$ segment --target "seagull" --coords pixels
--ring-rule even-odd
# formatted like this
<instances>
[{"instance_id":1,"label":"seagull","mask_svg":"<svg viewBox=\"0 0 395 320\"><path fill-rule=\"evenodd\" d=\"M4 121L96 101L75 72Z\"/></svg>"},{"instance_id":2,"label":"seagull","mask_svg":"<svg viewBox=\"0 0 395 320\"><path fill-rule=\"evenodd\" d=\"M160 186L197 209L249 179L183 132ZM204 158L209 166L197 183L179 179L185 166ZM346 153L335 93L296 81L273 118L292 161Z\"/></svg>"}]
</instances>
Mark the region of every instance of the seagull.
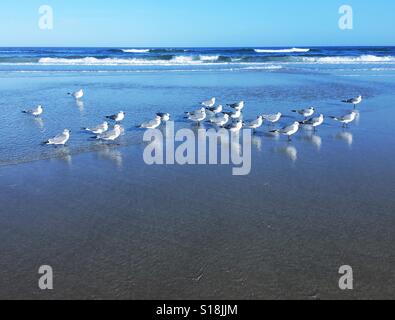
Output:
<instances>
[{"instance_id":1,"label":"seagull","mask_svg":"<svg viewBox=\"0 0 395 320\"><path fill-rule=\"evenodd\" d=\"M27 110L23 111L23 113L35 116L36 117L40 116L43 112L44 111L41 105L40 105L35 108L30 110Z\"/></svg>"},{"instance_id":2,"label":"seagull","mask_svg":"<svg viewBox=\"0 0 395 320\"><path fill-rule=\"evenodd\" d=\"M80 89L80 90L73 93L68 93L68 95L70 95L74 97L74 98L78 100L82 98L84 96L84 92L83 89Z\"/></svg>"},{"instance_id":3,"label":"seagull","mask_svg":"<svg viewBox=\"0 0 395 320\"><path fill-rule=\"evenodd\" d=\"M146 122L140 125L139 128L148 129L155 129L159 127L161 125L162 119L158 114L153 120Z\"/></svg>"},{"instance_id":4,"label":"seagull","mask_svg":"<svg viewBox=\"0 0 395 320\"><path fill-rule=\"evenodd\" d=\"M96 134L103 134L103 133L108 131L109 129L108 121L103 123L95 127L89 128L83 128L84 131L90 132Z\"/></svg>"},{"instance_id":5,"label":"seagull","mask_svg":"<svg viewBox=\"0 0 395 320\"><path fill-rule=\"evenodd\" d=\"M189 112L185 112L186 116L187 116L187 118L191 116L195 116L200 115L207 112L206 111L206 110L203 106L202 108L194 111Z\"/></svg>"},{"instance_id":6,"label":"seagull","mask_svg":"<svg viewBox=\"0 0 395 320\"><path fill-rule=\"evenodd\" d=\"M230 112L225 112L225 114L227 114L233 119L239 119L242 115L242 114L241 110L237 110L235 109L234 111Z\"/></svg>"},{"instance_id":7,"label":"seagull","mask_svg":"<svg viewBox=\"0 0 395 320\"><path fill-rule=\"evenodd\" d=\"M217 105L219 106L214 107L216 106L205 108L209 111L215 114L218 114L222 112L223 110L223 106L221 105Z\"/></svg>"},{"instance_id":8,"label":"seagull","mask_svg":"<svg viewBox=\"0 0 395 320\"><path fill-rule=\"evenodd\" d=\"M258 116L257 119L249 122L244 123L244 127L246 127L250 129L253 129L254 131L262 126L264 121L263 116Z\"/></svg>"},{"instance_id":9,"label":"seagull","mask_svg":"<svg viewBox=\"0 0 395 320\"><path fill-rule=\"evenodd\" d=\"M236 121L238 122L232 123L230 124L225 127L225 128L231 132L235 133L240 131L241 130L243 126L243 122L240 120Z\"/></svg>"},{"instance_id":10,"label":"seagull","mask_svg":"<svg viewBox=\"0 0 395 320\"><path fill-rule=\"evenodd\" d=\"M210 120L209 122L218 126L221 127L225 126L229 121L230 118L228 114L222 114L222 116L218 116Z\"/></svg>"},{"instance_id":11,"label":"seagull","mask_svg":"<svg viewBox=\"0 0 395 320\"><path fill-rule=\"evenodd\" d=\"M333 119L338 122L342 123L344 128L346 127L355 120L357 116L357 112L356 111L352 111L352 112L344 116L340 117L330 117Z\"/></svg>"},{"instance_id":12,"label":"seagull","mask_svg":"<svg viewBox=\"0 0 395 320\"><path fill-rule=\"evenodd\" d=\"M121 111L119 113L114 115L108 116L105 118L115 121L117 123L122 122L125 118L125 114L126 116L125 112Z\"/></svg>"},{"instance_id":13,"label":"seagull","mask_svg":"<svg viewBox=\"0 0 395 320\"><path fill-rule=\"evenodd\" d=\"M288 136L288 140L291 141L291 136L295 134L299 131L300 123L298 122L294 122L293 124L283 128L284 129L270 131L273 133L279 133Z\"/></svg>"},{"instance_id":14,"label":"seagull","mask_svg":"<svg viewBox=\"0 0 395 320\"><path fill-rule=\"evenodd\" d=\"M238 111L239 111L243 110L245 105L244 101L239 101L241 102L231 104L227 104L228 107L229 105L229 107Z\"/></svg>"},{"instance_id":15,"label":"seagull","mask_svg":"<svg viewBox=\"0 0 395 320\"><path fill-rule=\"evenodd\" d=\"M262 116L264 120L268 121L273 124L278 122L281 118L282 117L282 113L279 112L275 114L264 115Z\"/></svg>"},{"instance_id":16,"label":"seagull","mask_svg":"<svg viewBox=\"0 0 395 320\"><path fill-rule=\"evenodd\" d=\"M355 98L353 98L346 100L341 101L344 103L350 104L353 104L354 108L355 109L357 105L361 103L363 100L362 96L361 95Z\"/></svg>"},{"instance_id":17,"label":"seagull","mask_svg":"<svg viewBox=\"0 0 395 320\"><path fill-rule=\"evenodd\" d=\"M202 102L201 105L206 108L210 108L214 107L214 106L216 102L216 98L214 97L209 100Z\"/></svg>"},{"instance_id":18,"label":"seagull","mask_svg":"<svg viewBox=\"0 0 395 320\"><path fill-rule=\"evenodd\" d=\"M300 124L305 125L311 125L314 129L315 132L316 130L316 128L322 125L324 121L324 115L322 114L321 113L319 117L317 117L311 118L300 123Z\"/></svg>"},{"instance_id":19,"label":"seagull","mask_svg":"<svg viewBox=\"0 0 395 320\"><path fill-rule=\"evenodd\" d=\"M71 131L67 129L65 129L62 133L44 142L45 145L53 145L57 146L60 145L64 146L69 140Z\"/></svg>"},{"instance_id":20,"label":"seagull","mask_svg":"<svg viewBox=\"0 0 395 320\"><path fill-rule=\"evenodd\" d=\"M311 107L307 109L296 110L292 110L292 112L297 113L305 117L306 118L311 117L315 112L315 108L313 107Z\"/></svg>"},{"instance_id":21,"label":"seagull","mask_svg":"<svg viewBox=\"0 0 395 320\"><path fill-rule=\"evenodd\" d=\"M188 119L194 122L196 122L200 127L200 122L204 121L206 119L207 115L205 110L203 107L202 112L194 114L190 114L188 117Z\"/></svg>"},{"instance_id":22,"label":"seagull","mask_svg":"<svg viewBox=\"0 0 395 320\"><path fill-rule=\"evenodd\" d=\"M170 119L170 114L168 113L157 113L156 115L160 117L163 122L168 122Z\"/></svg>"},{"instance_id":23,"label":"seagull","mask_svg":"<svg viewBox=\"0 0 395 320\"><path fill-rule=\"evenodd\" d=\"M122 132L122 129L120 125L118 124L116 124L113 129L102 134L97 135L95 138L98 140L110 141L114 141L119 138Z\"/></svg>"}]
</instances>

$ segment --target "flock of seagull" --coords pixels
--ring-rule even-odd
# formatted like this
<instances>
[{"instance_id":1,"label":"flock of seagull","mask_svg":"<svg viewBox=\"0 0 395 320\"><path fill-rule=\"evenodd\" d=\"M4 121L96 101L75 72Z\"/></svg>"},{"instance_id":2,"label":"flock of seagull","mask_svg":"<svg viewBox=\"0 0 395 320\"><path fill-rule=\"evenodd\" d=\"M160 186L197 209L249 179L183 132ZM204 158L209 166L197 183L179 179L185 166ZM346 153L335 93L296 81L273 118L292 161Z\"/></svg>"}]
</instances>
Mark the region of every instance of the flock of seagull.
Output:
<instances>
[{"instance_id":1,"label":"flock of seagull","mask_svg":"<svg viewBox=\"0 0 395 320\"><path fill-rule=\"evenodd\" d=\"M216 105L216 98L213 98L202 103L202 108L191 112L186 112L186 118L197 123L200 127L200 123L207 120L210 123L219 127L224 128L232 132L238 132L244 128L252 129L254 131L263 126L264 122L267 122L273 125L280 121L283 115L279 112L274 114L259 115L255 120L249 121L242 121L243 112L242 114L245 105L244 101L232 104L226 104L232 110L226 113L222 105ZM324 114L314 117L316 111L314 107L310 107L310 108L298 110L292 110L293 113L296 113L304 117L304 121L296 121L293 123L280 129L269 131L272 133L282 134L288 137L288 140L291 141L291 137L299 131L301 125L308 125L312 127L314 131L325 122ZM363 99L362 96L357 96L359 97L341 101L345 103L354 105L354 110L341 117L329 117L341 123L345 128L356 119L358 114L355 109L357 105L361 103Z\"/></svg>"},{"instance_id":2,"label":"flock of seagull","mask_svg":"<svg viewBox=\"0 0 395 320\"><path fill-rule=\"evenodd\" d=\"M245 106L244 100L233 104L227 104L228 110L227 112L222 104L216 105L217 100L215 97L201 103L201 108L197 110L185 113L185 118L194 123L200 126L202 122L206 122L218 127L226 129L233 133L240 132L243 128L250 129L254 131L262 127L265 122L274 125L280 121L283 116L280 112L272 114L260 115L254 120L250 121L243 121L243 110ZM101 124L94 127L87 127L81 129L95 135L93 138L104 141L115 141L122 135L123 129L120 124L125 119L126 113L121 110L119 113L106 117L106 121ZM299 131L300 127L306 125L312 127L314 131L324 123L325 119L324 115L314 116L316 112L314 107L291 111L297 113L304 118L304 120L295 122L280 129L271 130L270 132L285 135L291 142L291 137ZM342 124L344 128L357 119L358 114L355 107L363 101L362 95L358 97L341 101L345 103L354 105L354 110L340 117L329 117ZM170 113L157 113L154 119L143 123L137 127L143 129L156 129L163 123L168 122L171 118ZM65 129L62 133L44 142L45 145L64 146L70 140L71 132L69 129ZM24 111L24 113L37 117L41 116L45 111L41 105L33 109ZM84 97L84 92L82 88L81 90L68 94L78 101ZM115 122L111 130L109 121Z\"/></svg>"}]
</instances>

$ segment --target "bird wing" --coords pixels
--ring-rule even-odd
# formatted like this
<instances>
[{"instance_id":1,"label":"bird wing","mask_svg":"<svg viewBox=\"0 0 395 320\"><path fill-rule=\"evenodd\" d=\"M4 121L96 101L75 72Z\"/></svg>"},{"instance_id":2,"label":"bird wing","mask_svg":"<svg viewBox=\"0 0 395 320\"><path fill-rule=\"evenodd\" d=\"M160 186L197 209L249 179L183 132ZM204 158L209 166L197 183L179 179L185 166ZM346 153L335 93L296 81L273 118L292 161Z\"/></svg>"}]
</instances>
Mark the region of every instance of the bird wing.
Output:
<instances>
[{"instance_id":1,"label":"bird wing","mask_svg":"<svg viewBox=\"0 0 395 320\"><path fill-rule=\"evenodd\" d=\"M61 143L66 139L66 135L64 134L60 134L49 140L52 143L57 144Z\"/></svg>"}]
</instances>

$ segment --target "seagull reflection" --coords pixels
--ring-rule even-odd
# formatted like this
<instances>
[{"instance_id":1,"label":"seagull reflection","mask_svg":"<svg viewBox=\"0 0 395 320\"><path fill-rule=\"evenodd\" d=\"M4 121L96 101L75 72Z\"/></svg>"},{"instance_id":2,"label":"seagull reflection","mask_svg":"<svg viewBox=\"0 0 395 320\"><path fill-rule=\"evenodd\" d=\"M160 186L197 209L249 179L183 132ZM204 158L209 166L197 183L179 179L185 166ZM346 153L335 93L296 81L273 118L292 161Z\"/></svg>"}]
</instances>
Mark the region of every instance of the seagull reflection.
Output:
<instances>
[{"instance_id":1,"label":"seagull reflection","mask_svg":"<svg viewBox=\"0 0 395 320\"><path fill-rule=\"evenodd\" d=\"M258 151L262 151L262 140L259 136L253 135L251 139L252 139L252 144Z\"/></svg>"},{"instance_id":2,"label":"seagull reflection","mask_svg":"<svg viewBox=\"0 0 395 320\"><path fill-rule=\"evenodd\" d=\"M297 149L293 146L291 145L287 145L289 146L277 148L276 151L277 152L286 156L291 160L294 162L296 162L298 158L298 153Z\"/></svg>"},{"instance_id":3,"label":"seagull reflection","mask_svg":"<svg viewBox=\"0 0 395 320\"><path fill-rule=\"evenodd\" d=\"M43 119L38 117L35 117L34 120L35 123L42 132L44 131L45 127L45 125Z\"/></svg>"},{"instance_id":4,"label":"seagull reflection","mask_svg":"<svg viewBox=\"0 0 395 320\"><path fill-rule=\"evenodd\" d=\"M322 138L320 136L313 134L310 134L302 136L302 139L307 142L312 144L318 151L320 151L322 146Z\"/></svg>"},{"instance_id":5,"label":"seagull reflection","mask_svg":"<svg viewBox=\"0 0 395 320\"><path fill-rule=\"evenodd\" d=\"M70 149L66 147L63 147L65 148L54 149L55 157L55 159L60 160L66 163L67 165L71 165L72 163L72 157L70 151Z\"/></svg>"},{"instance_id":6,"label":"seagull reflection","mask_svg":"<svg viewBox=\"0 0 395 320\"><path fill-rule=\"evenodd\" d=\"M361 113L358 111L356 111L357 115L356 113L355 123L359 125L360 123L361 117Z\"/></svg>"},{"instance_id":7,"label":"seagull reflection","mask_svg":"<svg viewBox=\"0 0 395 320\"><path fill-rule=\"evenodd\" d=\"M122 168L123 164L123 156L122 152L105 144L104 143L101 147L99 153L98 151L98 156L102 159L108 160L114 163L118 168Z\"/></svg>"},{"instance_id":8,"label":"seagull reflection","mask_svg":"<svg viewBox=\"0 0 395 320\"><path fill-rule=\"evenodd\" d=\"M76 104L79 109L81 112L84 111L84 102L80 100L76 100Z\"/></svg>"},{"instance_id":9,"label":"seagull reflection","mask_svg":"<svg viewBox=\"0 0 395 320\"><path fill-rule=\"evenodd\" d=\"M341 132L340 132L336 135L336 139L344 141L351 147L353 143L353 134L349 132L343 131Z\"/></svg>"},{"instance_id":10,"label":"seagull reflection","mask_svg":"<svg viewBox=\"0 0 395 320\"><path fill-rule=\"evenodd\" d=\"M280 140L280 135L278 133L274 132L266 132L262 135L269 138L271 138L277 141Z\"/></svg>"}]
</instances>

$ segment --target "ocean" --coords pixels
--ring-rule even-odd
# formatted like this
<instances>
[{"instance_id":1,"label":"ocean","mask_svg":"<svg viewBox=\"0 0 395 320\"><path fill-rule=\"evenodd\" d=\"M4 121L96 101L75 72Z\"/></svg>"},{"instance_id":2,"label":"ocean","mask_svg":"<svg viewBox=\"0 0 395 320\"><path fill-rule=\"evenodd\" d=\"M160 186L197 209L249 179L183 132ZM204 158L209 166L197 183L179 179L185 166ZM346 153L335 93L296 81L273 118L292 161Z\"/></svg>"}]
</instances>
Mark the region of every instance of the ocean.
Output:
<instances>
[{"instance_id":1,"label":"ocean","mask_svg":"<svg viewBox=\"0 0 395 320\"><path fill-rule=\"evenodd\" d=\"M357 299L394 298L394 281L395 179L394 149L395 47L173 48L122 48L0 48L0 228L2 232L0 270L0 298L46 298L37 288L37 270L40 265L50 265L54 268L55 288L49 298L68 299L310 299ZM251 173L247 176L232 176L232 168L226 165L187 166L175 165L149 166L142 160L145 144L142 140L143 131L136 128L141 122L152 119L156 112L169 112L178 128L191 128L192 124L184 119L184 112L197 109L201 102L215 96L221 105L245 100L244 119L254 119L257 115L280 112L285 116L275 127L266 124L253 135ZM100 124L107 116L125 110L124 134L116 144L98 143L80 128ZM325 115L325 122L316 132L302 128L290 143L285 137L270 134L271 130L304 119L290 110L311 107ZM329 117L347 114L353 107L341 101L363 95L356 121L346 129ZM349 264L354 269L355 291L339 291L339 267ZM68 145L62 149L40 144L66 129L73 131ZM44 107L44 114L37 119L21 112L40 104ZM77 102L67 94L83 88L85 97Z\"/></svg>"},{"instance_id":2,"label":"ocean","mask_svg":"<svg viewBox=\"0 0 395 320\"><path fill-rule=\"evenodd\" d=\"M357 65L364 65L367 70L369 66L386 65L389 69L395 62L395 47L316 47L312 48L133 48L1 48L0 53L0 71L60 71L64 70L73 71L116 71L173 70L231 70L235 71L242 70L267 70L303 68L312 65L329 66L346 64Z\"/></svg>"}]
</instances>

